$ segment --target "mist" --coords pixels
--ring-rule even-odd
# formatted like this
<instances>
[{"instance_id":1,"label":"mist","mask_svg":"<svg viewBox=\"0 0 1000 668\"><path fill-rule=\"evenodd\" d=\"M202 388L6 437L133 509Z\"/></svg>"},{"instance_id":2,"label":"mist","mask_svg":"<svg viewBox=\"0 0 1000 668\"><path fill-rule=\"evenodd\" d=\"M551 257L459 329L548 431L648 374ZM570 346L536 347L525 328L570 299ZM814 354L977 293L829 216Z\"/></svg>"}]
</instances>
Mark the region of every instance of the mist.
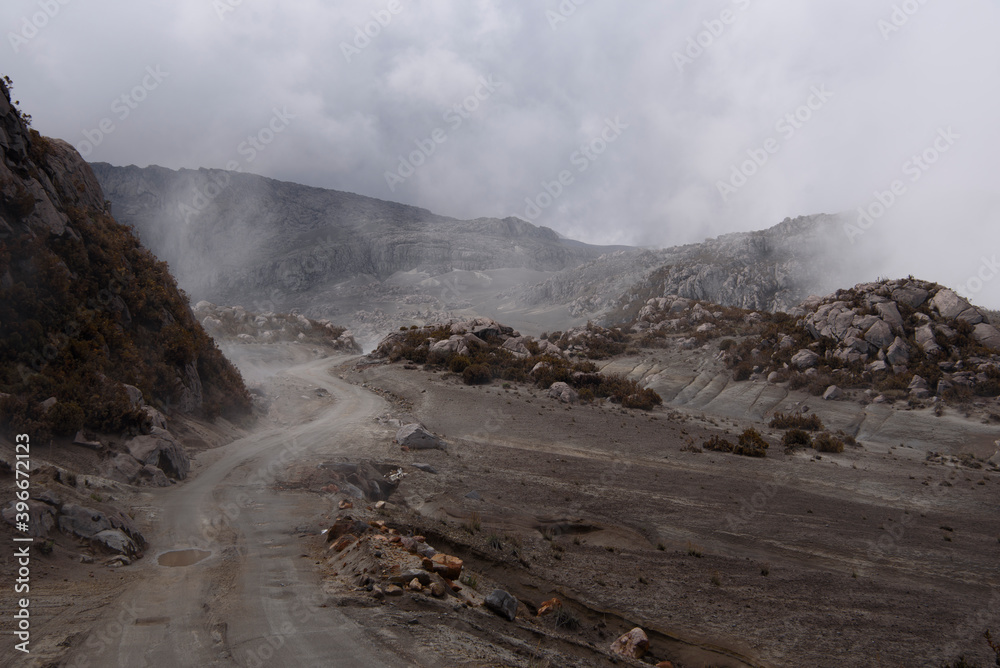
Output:
<instances>
[{"instance_id":1,"label":"mist","mask_svg":"<svg viewBox=\"0 0 1000 668\"><path fill-rule=\"evenodd\" d=\"M613 3L599 0L481 0L464 4L430 1L295 3L188 0L134 4L10 0L0 10L7 40L4 72L15 81L14 95L41 133L66 139L89 160L125 165L228 169L411 204L457 218L517 216L587 243L665 247L726 233L767 228L790 216L844 212L850 222L843 231L858 255L844 258L845 267L866 258L857 280L909 275L945 283L982 306L1000 308L995 151L1000 135L996 122L1000 8L986 0L794 3L790 0Z\"/></svg>"}]
</instances>

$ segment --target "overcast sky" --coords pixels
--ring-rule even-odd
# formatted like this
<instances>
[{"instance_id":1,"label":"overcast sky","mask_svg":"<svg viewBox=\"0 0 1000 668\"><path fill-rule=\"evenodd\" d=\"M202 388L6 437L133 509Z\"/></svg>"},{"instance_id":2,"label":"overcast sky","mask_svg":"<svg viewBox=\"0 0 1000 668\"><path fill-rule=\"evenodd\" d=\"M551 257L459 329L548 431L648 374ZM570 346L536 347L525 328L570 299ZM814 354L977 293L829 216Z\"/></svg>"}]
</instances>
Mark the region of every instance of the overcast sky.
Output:
<instances>
[{"instance_id":1,"label":"overcast sky","mask_svg":"<svg viewBox=\"0 0 1000 668\"><path fill-rule=\"evenodd\" d=\"M3 71L15 80L15 94L39 131L74 143L90 161L172 167L233 167L271 177L409 203L460 218L515 215L587 242L665 246L770 226L789 216L870 209L875 216L849 233L856 243L886 249L872 276L912 274L951 285L980 304L1000 308L1000 270L990 268L1000 249L997 157L1000 153L1000 5L994 0L749 0L613 2L609 0L395 0L279 3L275 0L3 0Z\"/></svg>"}]
</instances>

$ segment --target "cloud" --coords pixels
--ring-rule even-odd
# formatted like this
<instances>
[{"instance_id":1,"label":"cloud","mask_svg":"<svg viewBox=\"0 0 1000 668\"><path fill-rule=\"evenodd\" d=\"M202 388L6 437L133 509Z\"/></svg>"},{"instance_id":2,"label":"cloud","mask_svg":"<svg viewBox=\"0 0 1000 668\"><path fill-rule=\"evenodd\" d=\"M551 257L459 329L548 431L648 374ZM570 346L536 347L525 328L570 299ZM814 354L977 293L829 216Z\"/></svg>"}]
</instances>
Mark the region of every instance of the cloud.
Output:
<instances>
[{"instance_id":1,"label":"cloud","mask_svg":"<svg viewBox=\"0 0 1000 668\"><path fill-rule=\"evenodd\" d=\"M855 243L885 245L883 260L869 274L911 273L958 285L978 269L983 252L1000 251L995 188L998 90L1000 7L986 0L925 1L893 0L804 3L787 0L737 0L613 3L608 0L480 0L463 4L440 0L278 4L277 0L231 1L221 18L213 0L141 3L110 0L98 6L70 1L4 60L19 97L40 131L78 144L107 117L116 125L88 159L172 167L223 167L242 142L265 127L276 106L296 115L293 122L246 168L268 176L410 203L455 217L526 215L527 203L568 169L574 178L533 221L587 242L662 245L691 242L726 232L765 228L790 215L857 210L903 175L903 164L932 144L939 129L951 127L961 138L913 183L891 212ZM124 119L116 118L111 103L141 83L145 67L159 65L171 75ZM410 178L390 190L385 175L439 127L448 134ZM771 138L779 145L735 193L723 199L718 185ZM629 128L580 172L572 156L599 137L603 122L619 117ZM453 127L444 116L490 76L504 84ZM9 0L0 11L9 41L39 9L38 1ZM834 93L789 135L775 124L807 103L815 86ZM1000 278L979 290L976 301L1000 307Z\"/></svg>"}]
</instances>

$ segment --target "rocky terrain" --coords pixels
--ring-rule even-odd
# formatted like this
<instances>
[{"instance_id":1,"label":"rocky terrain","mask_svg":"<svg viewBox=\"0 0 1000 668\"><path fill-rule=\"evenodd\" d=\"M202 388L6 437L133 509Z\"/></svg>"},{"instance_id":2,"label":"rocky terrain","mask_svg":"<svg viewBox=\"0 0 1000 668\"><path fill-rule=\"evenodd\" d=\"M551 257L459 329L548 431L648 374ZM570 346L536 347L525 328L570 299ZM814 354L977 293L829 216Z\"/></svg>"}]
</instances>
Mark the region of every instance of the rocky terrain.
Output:
<instances>
[{"instance_id":1,"label":"rocky terrain","mask_svg":"<svg viewBox=\"0 0 1000 668\"><path fill-rule=\"evenodd\" d=\"M361 348L347 330L332 324L329 320L315 321L297 313L285 314L248 312L242 306L222 307L202 300L195 305L194 312L207 332L221 343L269 343L292 342L317 344L332 351L344 353L361 353Z\"/></svg>"},{"instance_id":2,"label":"rocky terrain","mask_svg":"<svg viewBox=\"0 0 1000 668\"><path fill-rule=\"evenodd\" d=\"M314 318L334 318L348 325L355 311L388 310L392 316L407 296L422 295L421 310L462 308L486 293L491 296L512 286L592 259L617 248L592 246L560 238L551 230L514 218L459 221L413 207L351 194L281 182L249 174L211 170L170 170L158 167L116 167L100 162L92 166L117 218L133 226L144 243L169 264L184 289L196 299L228 304L244 304L253 310L287 312L295 308Z\"/></svg>"}]
</instances>

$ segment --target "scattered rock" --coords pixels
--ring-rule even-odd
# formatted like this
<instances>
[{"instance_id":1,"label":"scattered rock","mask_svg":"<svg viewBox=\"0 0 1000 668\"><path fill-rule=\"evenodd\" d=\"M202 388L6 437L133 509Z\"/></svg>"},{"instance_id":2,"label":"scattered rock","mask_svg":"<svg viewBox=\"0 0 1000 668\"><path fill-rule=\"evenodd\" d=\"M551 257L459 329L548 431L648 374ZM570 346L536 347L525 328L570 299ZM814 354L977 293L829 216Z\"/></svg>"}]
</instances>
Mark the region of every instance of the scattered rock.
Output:
<instances>
[{"instance_id":1,"label":"scattered rock","mask_svg":"<svg viewBox=\"0 0 1000 668\"><path fill-rule=\"evenodd\" d=\"M843 395L842 391L839 387L835 385L830 385L825 391L823 395L823 400L835 400L840 399Z\"/></svg>"},{"instance_id":2,"label":"scattered rock","mask_svg":"<svg viewBox=\"0 0 1000 668\"><path fill-rule=\"evenodd\" d=\"M507 592L501 589L494 589L486 598L484 603L487 608L511 622L515 619L518 606L518 600Z\"/></svg>"},{"instance_id":3,"label":"scattered rock","mask_svg":"<svg viewBox=\"0 0 1000 668\"><path fill-rule=\"evenodd\" d=\"M462 572L464 564L460 558L442 553L436 553L431 558L431 571L440 575L449 580L457 580L460 576Z\"/></svg>"}]
</instances>

